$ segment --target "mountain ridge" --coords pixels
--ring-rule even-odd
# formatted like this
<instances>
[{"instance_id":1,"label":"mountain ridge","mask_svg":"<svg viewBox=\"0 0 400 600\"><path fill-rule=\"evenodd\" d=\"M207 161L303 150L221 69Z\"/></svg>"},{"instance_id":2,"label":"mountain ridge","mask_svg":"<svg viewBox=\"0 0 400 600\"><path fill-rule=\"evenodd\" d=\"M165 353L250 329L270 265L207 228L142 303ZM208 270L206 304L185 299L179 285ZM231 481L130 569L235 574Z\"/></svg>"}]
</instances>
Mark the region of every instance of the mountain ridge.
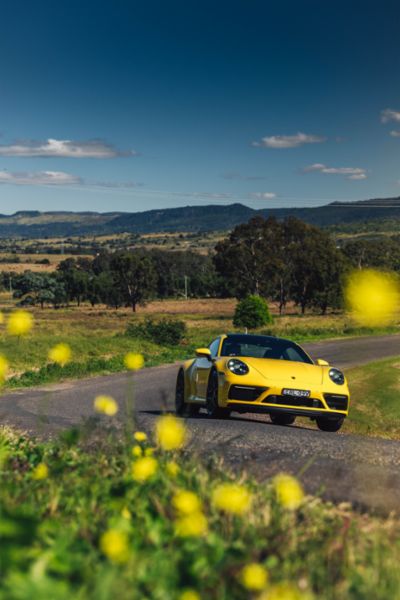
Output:
<instances>
[{"instance_id":1,"label":"mountain ridge","mask_svg":"<svg viewBox=\"0 0 400 600\"><path fill-rule=\"evenodd\" d=\"M260 215L266 218L272 216L281 219L290 216L294 216L308 223L322 227L384 219L395 219L400 221L400 197L372 199L349 202L337 202L315 207L270 208L254 209L240 203L234 203L227 205L189 205L182 207L154 209L140 212L131 212L113 211L102 213L91 211L76 212L72 211L18 211L11 215L0 214L0 237L63 237L67 236L113 234L126 232L139 234L183 231L192 232L229 230L241 223L247 222L251 217Z\"/></svg>"}]
</instances>

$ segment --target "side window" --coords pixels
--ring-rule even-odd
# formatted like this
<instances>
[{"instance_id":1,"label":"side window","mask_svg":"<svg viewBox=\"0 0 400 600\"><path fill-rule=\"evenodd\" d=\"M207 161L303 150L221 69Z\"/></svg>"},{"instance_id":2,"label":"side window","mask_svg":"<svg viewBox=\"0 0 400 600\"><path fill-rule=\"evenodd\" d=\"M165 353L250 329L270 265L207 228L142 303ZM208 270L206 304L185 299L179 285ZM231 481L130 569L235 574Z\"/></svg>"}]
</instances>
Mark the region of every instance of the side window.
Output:
<instances>
[{"instance_id":1,"label":"side window","mask_svg":"<svg viewBox=\"0 0 400 600\"><path fill-rule=\"evenodd\" d=\"M212 342L209 347L209 349L211 353L212 358L216 358L218 351L220 340L220 338L218 338Z\"/></svg>"}]
</instances>

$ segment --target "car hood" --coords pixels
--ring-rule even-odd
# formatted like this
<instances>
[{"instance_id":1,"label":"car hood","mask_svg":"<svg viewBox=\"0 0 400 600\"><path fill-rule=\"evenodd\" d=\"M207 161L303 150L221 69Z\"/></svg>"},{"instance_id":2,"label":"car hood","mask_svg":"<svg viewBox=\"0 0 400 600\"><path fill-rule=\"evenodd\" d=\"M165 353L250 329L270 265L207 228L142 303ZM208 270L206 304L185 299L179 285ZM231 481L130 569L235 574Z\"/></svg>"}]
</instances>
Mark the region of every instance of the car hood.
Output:
<instances>
[{"instance_id":1,"label":"car hood","mask_svg":"<svg viewBox=\"0 0 400 600\"><path fill-rule=\"evenodd\" d=\"M272 384L275 382L279 382L289 387L296 388L307 386L312 386L321 385L323 381L323 371L322 367L316 365L286 360L269 359L246 357L238 357L249 366L251 370L257 371L264 379Z\"/></svg>"}]
</instances>

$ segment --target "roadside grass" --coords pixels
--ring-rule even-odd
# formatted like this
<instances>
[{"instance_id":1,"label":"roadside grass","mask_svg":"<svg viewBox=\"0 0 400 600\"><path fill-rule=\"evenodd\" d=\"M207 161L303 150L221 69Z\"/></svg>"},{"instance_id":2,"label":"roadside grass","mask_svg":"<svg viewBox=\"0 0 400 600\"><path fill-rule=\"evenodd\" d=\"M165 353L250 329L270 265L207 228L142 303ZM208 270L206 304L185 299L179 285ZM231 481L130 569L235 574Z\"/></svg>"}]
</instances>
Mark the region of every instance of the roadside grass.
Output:
<instances>
[{"instance_id":1,"label":"roadside grass","mask_svg":"<svg viewBox=\"0 0 400 600\"><path fill-rule=\"evenodd\" d=\"M2 578L0 584L0 596L12 600L70 600L147 599L152 600L283 600L348 600L397 598L400 587L400 523L394 516L384 519L354 513L348 504L336 506L314 497L306 497L289 508L287 500L293 500L293 490L288 490L286 501L278 495L273 480L259 484L243 473L238 480L219 459L211 457L207 460L183 450L165 451L156 446L152 458L158 470L142 482L133 479L133 467L143 457L133 458L132 444L141 445L141 452L153 447L152 441L134 443L132 433L117 437L101 416L100 423L88 423L83 429L66 432L57 440L41 443L27 436L3 429L0 435L1 461L0 514ZM251 505L242 502L240 514L232 514L229 500L224 511L218 507L214 494L217 486L230 482L251 498ZM186 530L172 499L180 489L194 492L200 505L195 511L186 503ZM267 583L256 577L250 578L258 589L251 590L243 584L242 569L254 562L267 572Z\"/></svg>"},{"instance_id":2,"label":"roadside grass","mask_svg":"<svg viewBox=\"0 0 400 600\"><path fill-rule=\"evenodd\" d=\"M400 357L374 362L362 367L350 369L346 374L349 381L351 396L351 403L349 415L345 426L346 432L371 435L395 439L400 439Z\"/></svg>"},{"instance_id":3,"label":"roadside grass","mask_svg":"<svg viewBox=\"0 0 400 600\"><path fill-rule=\"evenodd\" d=\"M34 308L35 326L29 337L18 339L6 335L4 328L0 331L0 353L6 356L10 366L9 378L5 386L13 388L44 384L58 381L64 378L75 378L124 371L123 358L127 351L143 353L146 366L154 366L191 358L196 347L207 346L218 334L233 331L232 316L235 300L204 299L200 300L182 300L158 301L150 304L135 315L124 309L118 311L99 307L93 308L88 306L64 308L58 310ZM331 314L324 316L311 314L305 316L290 314L282 317L276 316L272 325L257 332L285 337L301 342L350 336L375 335L400 332L399 326L381 328L362 328L354 326L345 314ZM158 319L168 315L184 320L187 326L187 335L185 340L177 346L164 346L141 339L125 336L128 323L140 321L149 315ZM50 348L61 342L69 344L73 353L72 362L62 369L49 363L47 356ZM3 311L6 317L15 305L7 295L3 294L1 298Z\"/></svg>"}]
</instances>

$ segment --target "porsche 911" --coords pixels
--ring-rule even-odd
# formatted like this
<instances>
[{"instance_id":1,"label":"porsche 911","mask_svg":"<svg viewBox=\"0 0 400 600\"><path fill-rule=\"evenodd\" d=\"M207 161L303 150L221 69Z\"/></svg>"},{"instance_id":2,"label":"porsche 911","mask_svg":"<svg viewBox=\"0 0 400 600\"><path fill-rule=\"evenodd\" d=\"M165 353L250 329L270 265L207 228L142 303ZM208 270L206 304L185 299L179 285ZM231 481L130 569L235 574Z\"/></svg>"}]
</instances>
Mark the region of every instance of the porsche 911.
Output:
<instances>
[{"instance_id":1,"label":"porsche 911","mask_svg":"<svg viewBox=\"0 0 400 600\"><path fill-rule=\"evenodd\" d=\"M210 417L223 418L229 416L232 411L243 413L255 412L268 413L272 422L277 425L292 425L298 415L316 421L318 428L324 431L334 432L340 429L349 410L350 394L344 373L320 358L315 361L297 344L289 340L270 336L234 333L217 337L207 348L196 349L196 358L186 361L178 371L175 402L177 415L194 417L203 407Z\"/></svg>"}]
</instances>

